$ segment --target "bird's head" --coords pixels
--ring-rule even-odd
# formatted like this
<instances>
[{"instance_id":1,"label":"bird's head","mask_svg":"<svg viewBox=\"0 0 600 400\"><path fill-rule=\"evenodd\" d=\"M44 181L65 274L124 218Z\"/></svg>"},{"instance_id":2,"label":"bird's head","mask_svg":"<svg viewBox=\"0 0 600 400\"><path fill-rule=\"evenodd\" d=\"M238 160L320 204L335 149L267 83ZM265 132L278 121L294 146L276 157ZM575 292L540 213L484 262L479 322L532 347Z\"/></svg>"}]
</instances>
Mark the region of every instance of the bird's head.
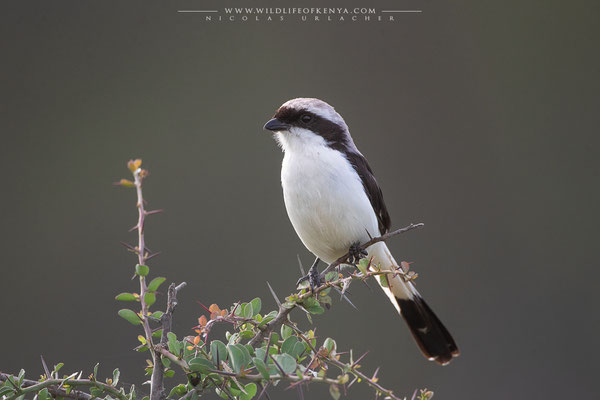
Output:
<instances>
[{"instance_id":1,"label":"bird's head","mask_svg":"<svg viewBox=\"0 0 600 400\"><path fill-rule=\"evenodd\" d=\"M286 102L278 109L273 118L265 124L264 129L275 133L278 141L285 151L298 147L317 146L342 147L355 148L345 122L332 106L321 100L313 98L296 98Z\"/></svg>"}]
</instances>

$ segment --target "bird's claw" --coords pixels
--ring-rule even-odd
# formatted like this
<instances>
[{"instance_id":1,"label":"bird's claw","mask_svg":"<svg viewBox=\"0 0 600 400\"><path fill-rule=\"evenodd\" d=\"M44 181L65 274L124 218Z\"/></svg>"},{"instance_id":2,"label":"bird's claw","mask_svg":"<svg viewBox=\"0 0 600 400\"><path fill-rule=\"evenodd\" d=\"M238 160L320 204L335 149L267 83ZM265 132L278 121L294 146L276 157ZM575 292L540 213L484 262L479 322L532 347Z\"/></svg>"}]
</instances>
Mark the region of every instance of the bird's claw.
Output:
<instances>
[{"instance_id":1,"label":"bird's claw","mask_svg":"<svg viewBox=\"0 0 600 400\"><path fill-rule=\"evenodd\" d=\"M316 289L321 286L322 282L320 275L317 269L315 268L311 268L308 274L302 277L297 281L296 286L298 287L304 282L308 281L309 283L310 288L313 293Z\"/></svg>"},{"instance_id":2,"label":"bird's claw","mask_svg":"<svg viewBox=\"0 0 600 400\"><path fill-rule=\"evenodd\" d=\"M349 255L348 262L352 264L356 264L361 260L359 259L365 258L368 256L368 252L364 249L362 249L360 243L356 242L358 243L355 243L350 246L348 251Z\"/></svg>"}]
</instances>

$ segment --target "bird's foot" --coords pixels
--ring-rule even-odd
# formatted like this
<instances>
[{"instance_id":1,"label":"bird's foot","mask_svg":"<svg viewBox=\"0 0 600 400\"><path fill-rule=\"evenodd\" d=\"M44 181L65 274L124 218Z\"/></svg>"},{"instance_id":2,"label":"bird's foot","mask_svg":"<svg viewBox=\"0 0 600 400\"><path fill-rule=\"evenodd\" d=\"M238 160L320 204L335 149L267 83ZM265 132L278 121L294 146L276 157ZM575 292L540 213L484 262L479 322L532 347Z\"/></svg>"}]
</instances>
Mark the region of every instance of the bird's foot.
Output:
<instances>
[{"instance_id":1,"label":"bird's foot","mask_svg":"<svg viewBox=\"0 0 600 400\"><path fill-rule=\"evenodd\" d=\"M349 255L348 262L353 265L359 263L360 259L365 258L368 256L368 252L364 249L362 249L360 244L361 243L357 242L350 246L348 251Z\"/></svg>"},{"instance_id":2,"label":"bird's foot","mask_svg":"<svg viewBox=\"0 0 600 400\"><path fill-rule=\"evenodd\" d=\"M320 275L316 269L314 271L310 270L308 274L302 277L297 281L296 286L298 287L303 283L307 281L309 282L309 285L312 292L314 292L316 288L320 287L323 282Z\"/></svg>"},{"instance_id":3,"label":"bird's foot","mask_svg":"<svg viewBox=\"0 0 600 400\"><path fill-rule=\"evenodd\" d=\"M298 280L296 285L297 287L308 280L311 290L313 293L317 287L321 286L322 282L317 266L320 260L317 258L309 270L308 274L302 277Z\"/></svg>"}]
</instances>

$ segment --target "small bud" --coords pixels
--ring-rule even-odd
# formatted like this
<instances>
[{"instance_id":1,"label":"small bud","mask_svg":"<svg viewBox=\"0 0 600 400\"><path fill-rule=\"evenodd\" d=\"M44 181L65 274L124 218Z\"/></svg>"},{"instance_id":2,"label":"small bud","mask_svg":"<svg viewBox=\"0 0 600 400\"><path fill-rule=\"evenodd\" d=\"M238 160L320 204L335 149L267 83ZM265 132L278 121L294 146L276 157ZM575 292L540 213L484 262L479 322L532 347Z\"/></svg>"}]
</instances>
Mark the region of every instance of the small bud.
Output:
<instances>
[{"instance_id":1,"label":"small bud","mask_svg":"<svg viewBox=\"0 0 600 400\"><path fill-rule=\"evenodd\" d=\"M135 187L134 181L133 183L132 181L125 179L121 179L120 181L115 183L115 185L117 185L125 187Z\"/></svg>"},{"instance_id":2,"label":"small bud","mask_svg":"<svg viewBox=\"0 0 600 400\"><path fill-rule=\"evenodd\" d=\"M141 165L142 164L142 160L140 159L136 159L134 160L130 160L127 164L127 165L129 169L132 173L136 171Z\"/></svg>"}]
</instances>

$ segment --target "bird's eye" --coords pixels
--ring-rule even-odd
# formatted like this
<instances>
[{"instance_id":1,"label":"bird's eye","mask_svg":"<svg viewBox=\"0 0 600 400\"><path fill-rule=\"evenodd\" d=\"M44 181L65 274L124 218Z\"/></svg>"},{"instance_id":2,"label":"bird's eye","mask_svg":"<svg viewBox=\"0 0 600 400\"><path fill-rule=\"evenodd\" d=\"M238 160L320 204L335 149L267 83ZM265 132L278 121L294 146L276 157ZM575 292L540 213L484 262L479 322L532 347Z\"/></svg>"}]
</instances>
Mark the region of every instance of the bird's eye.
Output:
<instances>
[{"instance_id":1,"label":"bird's eye","mask_svg":"<svg viewBox=\"0 0 600 400\"><path fill-rule=\"evenodd\" d=\"M308 114L305 114L301 116L301 121L304 123L308 123L312 120L312 116Z\"/></svg>"}]
</instances>

